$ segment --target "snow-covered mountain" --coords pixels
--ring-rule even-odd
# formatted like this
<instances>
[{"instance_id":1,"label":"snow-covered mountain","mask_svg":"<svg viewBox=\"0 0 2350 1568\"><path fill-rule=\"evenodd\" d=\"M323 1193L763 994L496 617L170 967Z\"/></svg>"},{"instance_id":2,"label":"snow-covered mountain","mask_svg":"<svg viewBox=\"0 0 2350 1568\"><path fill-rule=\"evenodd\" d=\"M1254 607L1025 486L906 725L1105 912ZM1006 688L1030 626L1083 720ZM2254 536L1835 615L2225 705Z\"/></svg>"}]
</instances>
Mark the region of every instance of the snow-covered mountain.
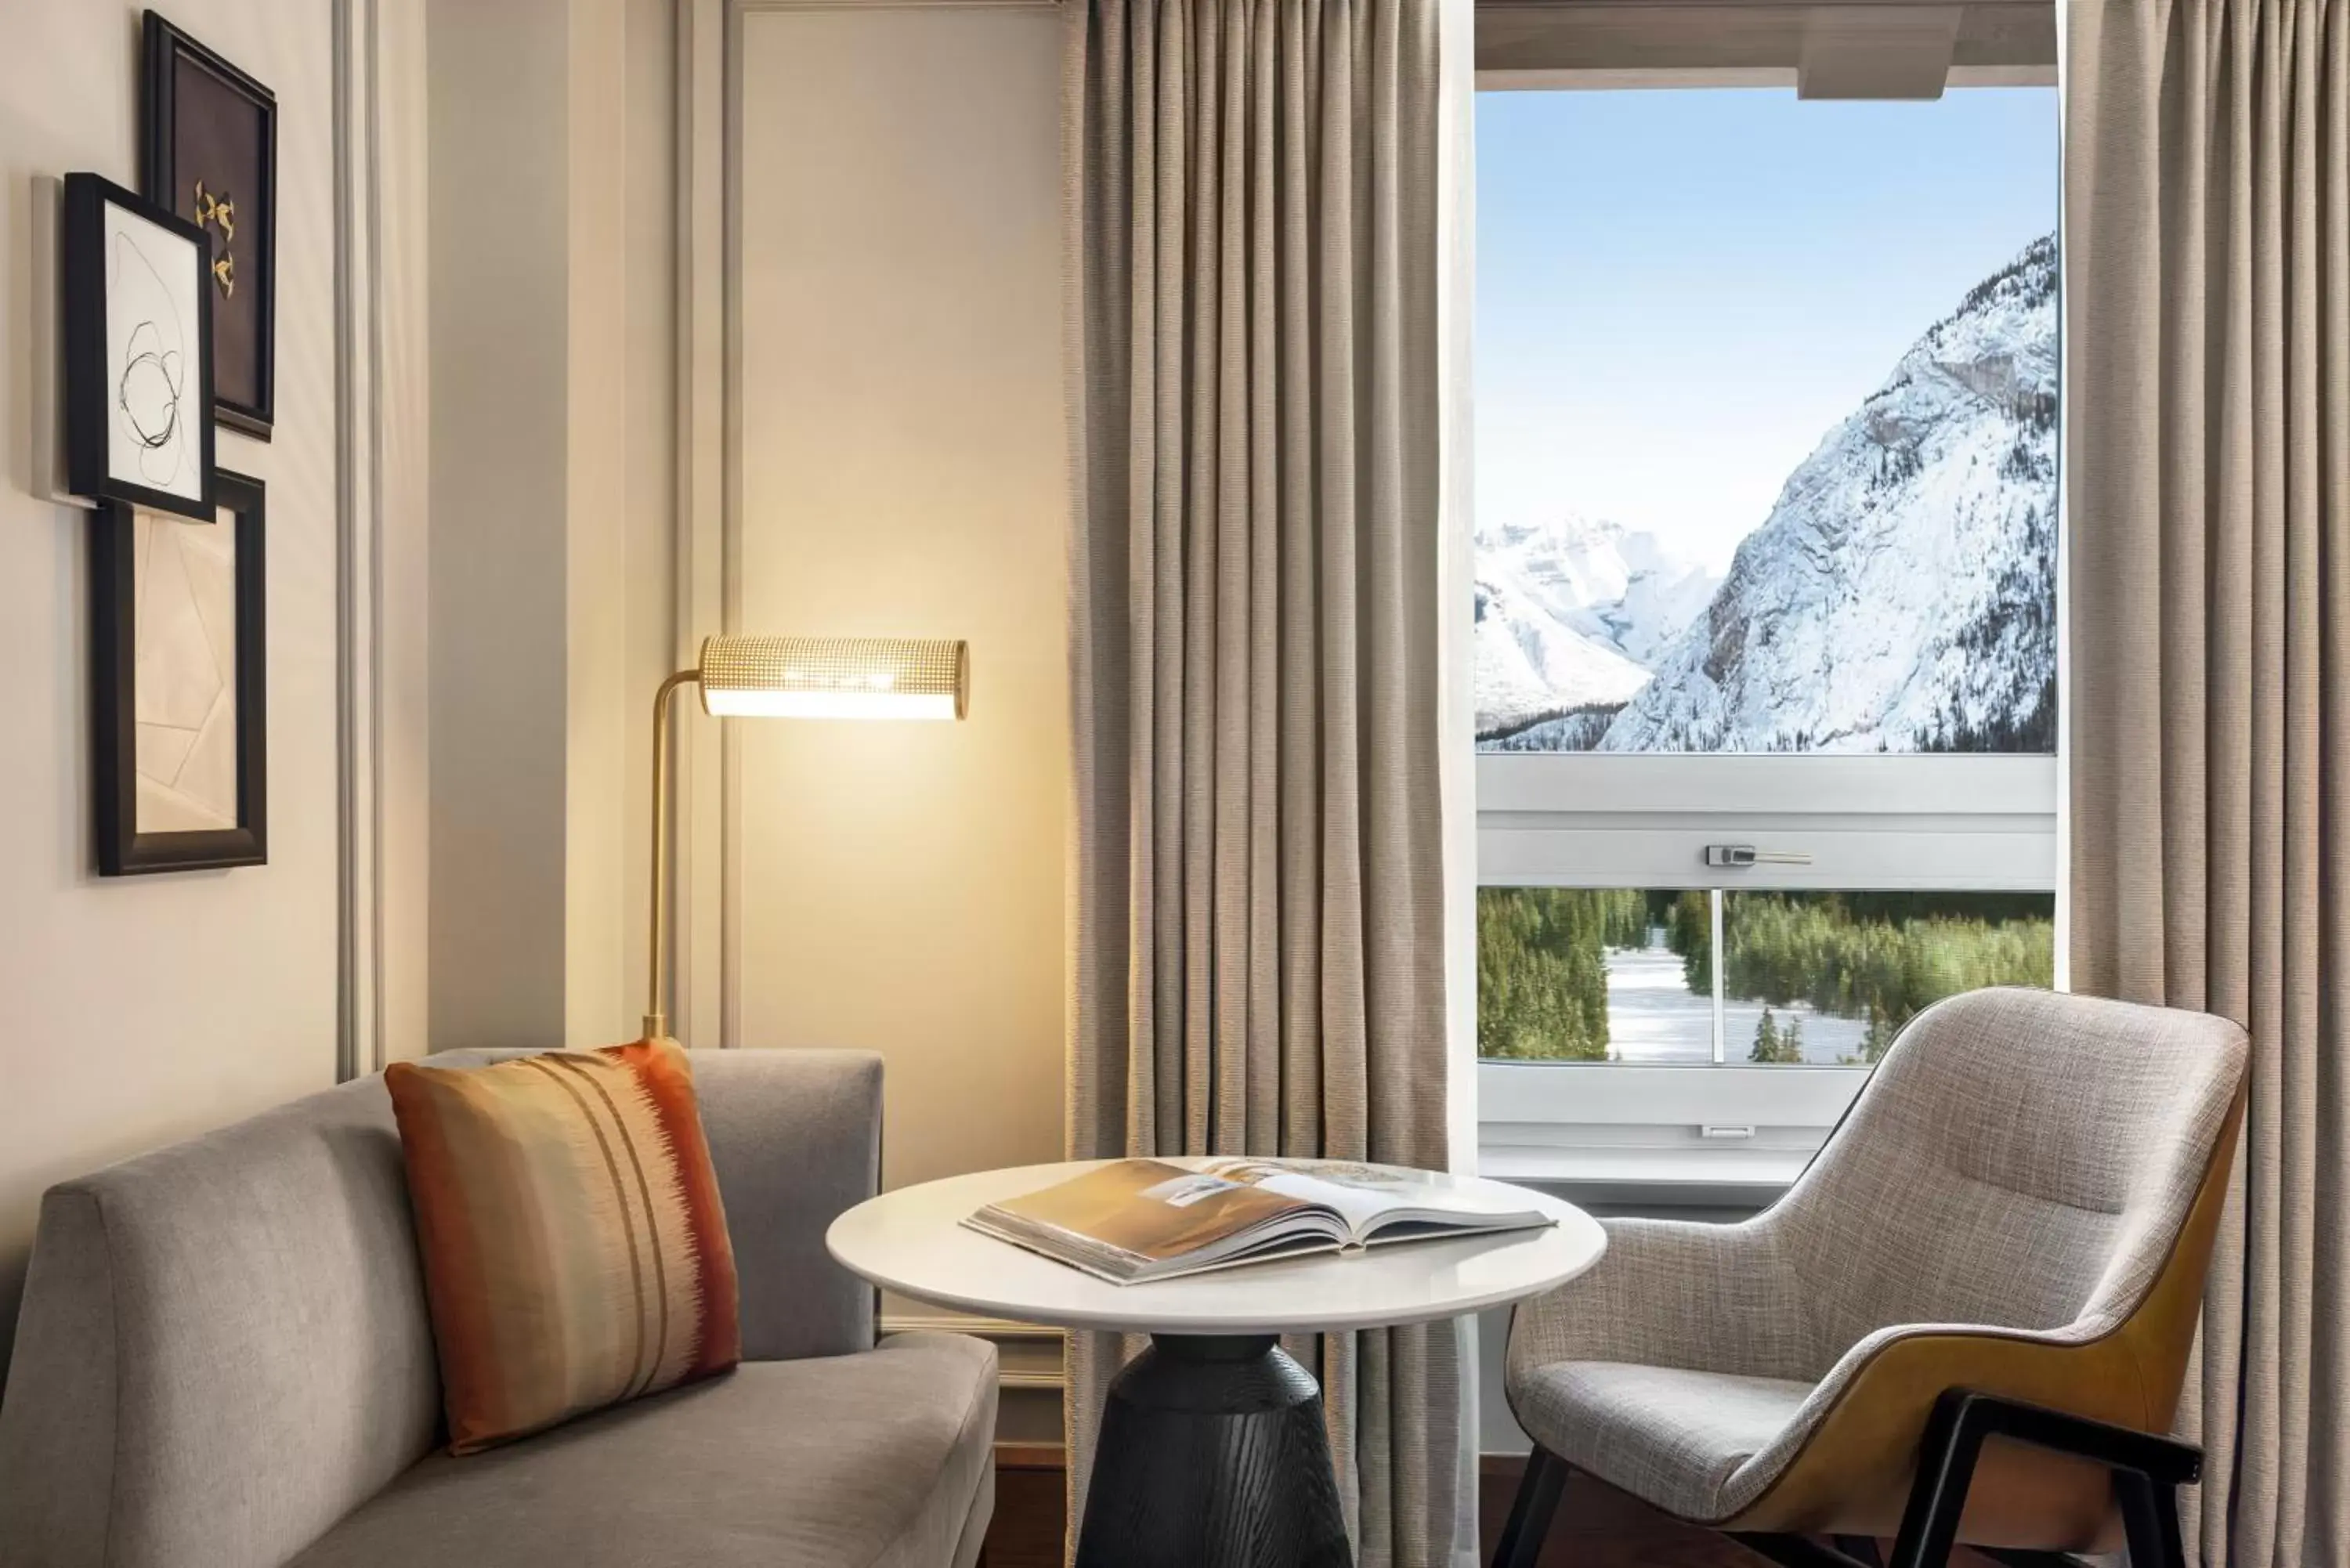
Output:
<instances>
[{"instance_id":1,"label":"snow-covered mountain","mask_svg":"<svg viewBox=\"0 0 2350 1568\"><path fill-rule=\"evenodd\" d=\"M1882 387L1834 429L1789 478L1767 519L1743 540L1706 609L1640 661L1654 672L1610 715L1601 696L1550 705L1565 718L1528 723L1536 708L1513 688L1490 724L1480 686L1480 733L1510 749L1654 751L2039 750L2050 746L2054 718L2054 577L2057 385L2055 247L2048 237L1978 286L1906 353ZM1490 629L1481 556L1479 675L1485 675L1488 644L1516 637L1519 623ZM1505 549L1485 553L1511 564L1495 576L1540 581L1541 570ZM1496 614L1523 616L1523 597L1495 593Z\"/></svg>"},{"instance_id":2,"label":"snow-covered mountain","mask_svg":"<svg viewBox=\"0 0 2350 1568\"><path fill-rule=\"evenodd\" d=\"M1710 604L1717 581L1651 534L1628 530L1617 523L1571 514L1546 524L1500 528L1482 535L1477 544L1476 685L1480 733L1522 726L1577 710L1617 709L1648 683L1654 662Z\"/></svg>"}]
</instances>

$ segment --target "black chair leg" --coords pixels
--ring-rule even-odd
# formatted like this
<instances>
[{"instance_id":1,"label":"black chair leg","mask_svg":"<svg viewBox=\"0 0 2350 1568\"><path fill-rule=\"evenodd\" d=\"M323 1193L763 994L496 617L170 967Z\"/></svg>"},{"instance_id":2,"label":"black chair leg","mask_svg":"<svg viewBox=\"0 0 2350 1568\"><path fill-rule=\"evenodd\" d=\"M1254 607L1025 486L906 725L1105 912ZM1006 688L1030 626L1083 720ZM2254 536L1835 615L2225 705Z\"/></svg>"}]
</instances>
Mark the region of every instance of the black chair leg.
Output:
<instances>
[{"instance_id":1,"label":"black chair leg","mask_svg":"<svg viewBox=\"0 0 2350 1568\"><path fill-rule=\"evenodd\" d=\"M1976 1423L1960 1419L1964 1403L1946 1397L1939 1401L1927 1424L1920 1444L1917 1474L1894 1546L1891 1568L1944 1568L1953 1547L1984 1434Z\"/></svg>"},{"instance_id":2,"label":"black chair leg","mask_svg":"<svg viewBox=\"0 0 2350 1568\"><path fill-rule=\"evenodd\" d=\"M2178 1523L2176 1490L2172 1485L2156 1483L2141 1472L2117 1472L2114 1480L2125 1526L2129 1568L2187 1568Z\"/></svg>"},{"instance_id":3,"label":"black chair leg","mask_svg":"<svg viewBox=\"0 0 2350 1568\"><path fill-rule=\"evenodd\" d=\"M2186 1568L2175 1507L2176 1487L2199 1479L2200 1451L2175 1439L1965 1389L1950 1389L1939 1399L1921 1438L1918 1471L1893 1552L1892 1568L1944 1568L1953 1546L1983 1441L1992 1436L2102 1462L2112 1472L2124 1516L2132 1568ZM2020 1554L2000 1553L2001 1562L2011 1563Z\"/></svg>"},{"instance_id":4,"label":"black chair leg","mask_svg":"<svg viewBox=\"0 0 2350 1568\"><path fill-rule=\"evenodd\" d=\"M1831 1538L1835 1548L1866 1568L1884 1568L1883 1561L1877 1541L1872 1536L1839 1535Z\"/></svg>"},{"instance_id":5,"label":"black chair leg","mask_svg":"<svg viewBox=\"0 0 2350 1568\"><path fill-rule=\"evenodd\" d=\"M1547 1535L1568 1473L1565 1461L1538 1446L1532 1450L1492 1560L1492 1568L1535 1568Z\"/></svg>"}]
</instances>

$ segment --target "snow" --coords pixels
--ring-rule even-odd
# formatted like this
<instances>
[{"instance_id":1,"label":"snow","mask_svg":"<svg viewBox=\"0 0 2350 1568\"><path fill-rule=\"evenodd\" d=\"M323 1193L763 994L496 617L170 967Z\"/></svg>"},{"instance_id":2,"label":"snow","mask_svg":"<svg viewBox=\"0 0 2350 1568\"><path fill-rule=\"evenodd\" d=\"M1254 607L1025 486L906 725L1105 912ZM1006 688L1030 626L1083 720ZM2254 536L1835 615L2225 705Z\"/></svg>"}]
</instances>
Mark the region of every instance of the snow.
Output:
<instances>
[{"instance_id":1,"label":"snow","mask_svg":"<svg viewBox=\"0 0 2350 1568\"><path fill-rule=\"evenodd\" d=\"M1716 581L1652 534L1630 531L1617 523L1569 514L1548 525L1496 530L1478 539L1475 685L1480 732L1521 726L1548 716L1591 707L1619 708L1648 682L1655 659L1708 605Z\"/></svg>"},{"instance_id":2,"label":"snow","mask_svg":"<svg viewBox=\"0 0 2350 1568\"><path fill-rule=\"evenodd\" d=\"M1479 539L1477 666L1480 736L1514 749L1875 752L1938 749L2044 749L2053 717L2056 362L2056 256L2053 237L2035 242L1918 338L1878 389L1834 428L1789 478L1767 518L1743 540L1720 585L1672 557L1653 537L1581 519Z\"/></svg>"},{"instance_id":3,"label":"snow","mask_svg":"<svg viewBox=\"0 0 2350 1568\"><path fill-rule=\"evenodd\" d=\"M1609 948L1605 951L1610 1059L1633 1064L1710 1064L1712 1060L1712 999L1689 990L1682 959L1659 939L1644 949ZM1805 1064L1832 1065L1861 1060L1866 1049L1867 1022L1822 1014L1804 1002L1795 1001L1772 1009L1779 1028L1799 1022L1803 1033L1803 1057ZM1724 1061L1746 1064L1764 1005L1758 999L1724 998Z\"/></svg>"}]
</instances>

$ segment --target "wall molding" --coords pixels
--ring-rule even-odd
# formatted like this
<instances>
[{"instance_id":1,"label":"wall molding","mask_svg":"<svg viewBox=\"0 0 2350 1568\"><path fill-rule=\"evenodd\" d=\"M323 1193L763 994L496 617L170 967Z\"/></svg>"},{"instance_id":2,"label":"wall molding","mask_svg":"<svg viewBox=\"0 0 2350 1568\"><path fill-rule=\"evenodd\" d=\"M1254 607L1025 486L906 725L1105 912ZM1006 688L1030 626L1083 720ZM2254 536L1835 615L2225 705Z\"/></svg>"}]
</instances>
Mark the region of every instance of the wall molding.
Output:
<instances>
[{"instance_id":1,"label":"wall molding","mask_svg":"<svg viewBox=\"0 0 2350 1568\"><path fill-rule=\"evenodd\" d=\"M335 397L337 482L337 628L338 993L336 1076L341 1082L381 1069L385 1059L384 736L383 732L384 588L383 328L380 30L378 0L338 0L333 12Z\"/></svg>"},{"instance_id":2,"label":"wall molding","mask_svg":"<svg viewBox=\"0 0 2350 1568\"><path fill-rule=\"evenodd\" d=\"M330 68L334 514L337 984L335 1076L339 1082L380 1070L390 1058L421 1054L427 1045L429 781L427 777L429 384L424 213L428 152L424 92L423 0L330 0Z\"/></svg>"},{"instance_id":3,"label":"wall molding","mask_svg":"<svg viewBox=\"0 0 2350 1568\"><path fill-rule=\"evenodd\" d=\"M1058 1392L1066 1387L1065 1332L1059 1328L996 1318L972 1317L946 1314L886 1313L879 1317L879 1333L884 1335L919 1332L961 1334L986 1339L998 1345L1000 1386L1003 1388Z\"/></svg>"},{"instance_id":4,"label":"wall molding","mask_svg":"<svg viewBox=\"0 0 2350 1568\"><path fill-rule=\"evenodd\" d=\"M675 395L674 637L677 667L692 666L703 634L733 628L737 534L733 524L734 327L733 193L731 172L735 98L733 35L735 20L729 0L677 0L675 62ZM671 825L672 1033L681 1039L735 1045L729 946L732 742L725 725L692 723L681 713L672 735L677 808Z\"/></svg>"},{"instance_id":5,"label":"wall molding","mask_svg":"<svg viewBox=\"0 0 2350 1568\"><path fill-rule=\"evenodd\" d=\"M880 1328L883 1334L920 1332L961 1333L997 1340L1066 1340L1065 1331L1057 1327L997 1318L975 1317L947 1314L881 1314Z\"/></svg>"}]
</instances>

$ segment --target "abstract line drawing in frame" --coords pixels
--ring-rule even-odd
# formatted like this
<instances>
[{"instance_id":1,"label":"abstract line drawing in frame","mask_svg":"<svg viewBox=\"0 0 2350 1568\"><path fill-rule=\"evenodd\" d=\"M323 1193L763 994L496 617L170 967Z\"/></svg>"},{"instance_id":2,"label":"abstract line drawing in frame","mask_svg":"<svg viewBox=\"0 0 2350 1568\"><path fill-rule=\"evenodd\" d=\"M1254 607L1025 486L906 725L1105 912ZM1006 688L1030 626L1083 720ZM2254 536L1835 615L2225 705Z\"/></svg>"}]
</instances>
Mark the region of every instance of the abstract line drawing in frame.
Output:
<instances>
[{"instance_id":1,"label":"abstract line drawing in frame","mask_svg":"<svg viewBox=\"0 0 2350 1568\"><path fill-rule=\"evenodd\" d=\"M221 520L206 524L139 511L120 502L103 504L91 523L91 596L94 826L99 870L106 876L263 865L266 863L265 487L257 480L223 471L215 475Z\"/></svg>"},{"instance_id":2,"label":"abstract line drawing in frame","mask_svg":"<svg viewBox=\"0 0 2350 1568\"><path fill-rule=\"evenodd\" d=\"M206 236L207 286L213 297L214 407L222 425L266 441L274 421L275 273L277 112L271 89L151 9L144 14L142 192L151 200L203 228Z\"/></svg>"},{"instance_id":3,"label":"abstract line drawing in frame","mask_svg":"<svg viewBox=\"0 0 2350 1568\"><path fill-rule=\"evenodd\" d=\"M203 286L206 240L197 227L94 173L72 173L64 181L61 280L68 489L94 500L124 502L210 522L214 514L212 482L214 457L210 297Z\"/></svg>"}]
</instances>

